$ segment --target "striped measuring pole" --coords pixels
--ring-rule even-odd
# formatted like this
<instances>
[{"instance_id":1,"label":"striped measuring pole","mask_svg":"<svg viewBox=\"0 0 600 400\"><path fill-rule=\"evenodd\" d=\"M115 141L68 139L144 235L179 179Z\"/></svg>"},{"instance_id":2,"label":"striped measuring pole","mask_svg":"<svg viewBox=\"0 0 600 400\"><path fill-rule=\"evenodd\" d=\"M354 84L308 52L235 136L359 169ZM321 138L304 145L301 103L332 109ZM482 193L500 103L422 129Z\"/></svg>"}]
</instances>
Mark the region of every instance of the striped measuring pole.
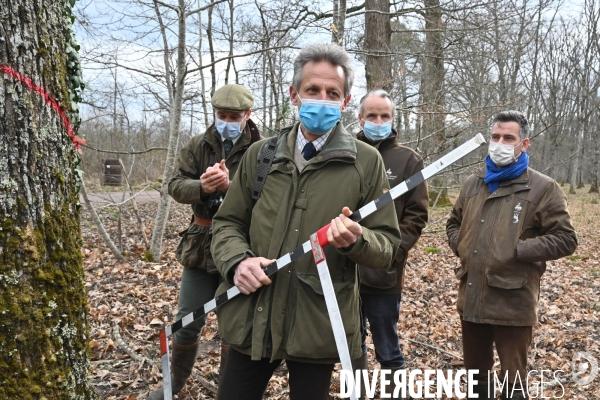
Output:
<instances>
[{"instance_id":1,"label":"striped measuring pole","mask_svg":"<svg viewBox=\"0 0 600 400\"><path fill-rule=\"evenodd\" d=\"M347 377L346 387L350 388L350 396L351 400L356 400L355 384L353 376L353 372L350 354L342 319L326 259L321 243L324 245L328 244L327 232L328 225L310 236L310 240L313 256L318 272L333 332L336 345L342 366L341 368L350 372Z\"/></svg>"},{"instance_id":2,"label":"striped measuring pole","mask_svg":"<svg viewBox=\"0 0 600 400\"><path fill-rule=\"evenodd\" d=\"M366 204L350 216L351 220L358 222L380 209L398 197L422 183L486 143L485 139L480 132L474 137L401 183L395 186L378 198ZM168 338L180 329L212 311L220 305L240 294L239 289L234 286L176 322L164 328L160 333L164 399L172 400L170 376L170 368L168 356ZM282 268L304 255L312 251L313 247L310 239L295 249L279 258L274 262L265 267L264 271L267 276L273 275ZM330 223L311 236L318 235L319 244L322 248L328 244L326 234ZM343 364L343 369L347 369Z\"/></svg>"}]
</instances>

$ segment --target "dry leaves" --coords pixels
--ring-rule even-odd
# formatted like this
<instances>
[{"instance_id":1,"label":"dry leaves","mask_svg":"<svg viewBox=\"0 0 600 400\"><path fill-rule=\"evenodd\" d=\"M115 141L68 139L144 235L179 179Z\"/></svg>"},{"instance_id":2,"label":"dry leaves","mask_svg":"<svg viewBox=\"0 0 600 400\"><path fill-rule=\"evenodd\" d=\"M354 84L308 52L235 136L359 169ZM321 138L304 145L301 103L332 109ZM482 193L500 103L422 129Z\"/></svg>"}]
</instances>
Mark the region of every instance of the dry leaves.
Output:
<instances>
[{"instance_id":1,"label":"dry leaves","mask_svg":"<svg viewBox=\"0 0 600 400\"><path fill-rule=\"evenodd\" d=\"M162 327L175 321L181 267L175 259L174 253L179 240L177 233L185 228L189 220L189 207L173 203L163 243L163 256L159 263L143 262L144 246L130 207L123 206L122 241L129 260L125 263L116 260L99 237L84 206L82 215L83 255L86 285L89 297L90 348L92 357L94 383L101 399L120 400L145 399L148 393L161 385L158 332ZM529 358L531 370L564 370L565 399L600 399L600 375L587 387L576 386L571 380L571 360L576 352L586 351L600 361L600 224L600 199L595 195L589 195L582 192L569 197L570 210L579 236L580 244L575 256L548 263L548 269L542 280L539 308L540 324L535 327L533 343ZM452 271L459 263L447 246L444 230L445 218L430 228L410 253L399 324L406 359L411 369L462 369L461 329L456 309L457 282ZM215 314L210 314L203 332L202 344L194 372L217 385L220 341ZM284 364L277 371L269 385L265 399L287 399L287 378ZM216 397L192 377L177 399L212 399ZM154 363L133 361L116 343L112 335L113 324L119 324L121 337L134 352ZM116 209L104 208L98 210L112 238L116 241ZM138 205L147 228L151 230L157 204L151 202ZM370 368L380 368L375 359L373 346L368 337ZM339 375L336 371L332 380L332 399L339 388ZM431 221L442 218L449 209L435 209ZM552 389L558 397L561 393L560 386Z\"/></svg>"}]
</instances>

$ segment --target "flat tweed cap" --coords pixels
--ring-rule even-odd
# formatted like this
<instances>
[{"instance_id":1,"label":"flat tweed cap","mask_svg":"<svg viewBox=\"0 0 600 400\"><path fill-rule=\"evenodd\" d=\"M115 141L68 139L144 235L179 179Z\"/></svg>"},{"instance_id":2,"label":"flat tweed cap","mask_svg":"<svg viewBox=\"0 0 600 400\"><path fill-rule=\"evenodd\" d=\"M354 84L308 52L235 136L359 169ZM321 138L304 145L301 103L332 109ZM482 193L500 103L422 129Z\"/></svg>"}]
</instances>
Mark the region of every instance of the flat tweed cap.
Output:
<instances>
[{"instance_id":1,"label":"flat tweed cap","mask_svg":"<svg viewBox=\"0 0 600 400\"><path fill-rule=\"evenodd\" d=\"M217 90L211 98L211 103L214 108L237 111L245 111L251 109L254 104L253 96L247 89L240 85L234 84L227 84Z\"/></svg>"}]
</instances>

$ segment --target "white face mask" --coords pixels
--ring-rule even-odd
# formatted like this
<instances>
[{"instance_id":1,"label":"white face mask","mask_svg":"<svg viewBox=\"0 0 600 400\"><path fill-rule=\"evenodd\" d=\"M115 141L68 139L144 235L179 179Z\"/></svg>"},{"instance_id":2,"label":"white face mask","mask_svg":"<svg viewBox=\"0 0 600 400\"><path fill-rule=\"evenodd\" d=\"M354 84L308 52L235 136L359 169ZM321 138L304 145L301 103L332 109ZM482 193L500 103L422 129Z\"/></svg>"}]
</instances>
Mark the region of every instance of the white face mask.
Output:
<instances>
[{"instance_id":1,"label":"white face mask","mask_svg":"<svg viewBox=\"0 0 600 400\"><path fill-rule=\"evenodd\" d=\"M502 167L507 166L515 162L519 158L514 156L514 151L515 147L519 146L522 142L515 145L508 145L497 142L490 141L489 146L488 152L491 159L496 165L498 167Z\"/></svg>"}]
</instances>

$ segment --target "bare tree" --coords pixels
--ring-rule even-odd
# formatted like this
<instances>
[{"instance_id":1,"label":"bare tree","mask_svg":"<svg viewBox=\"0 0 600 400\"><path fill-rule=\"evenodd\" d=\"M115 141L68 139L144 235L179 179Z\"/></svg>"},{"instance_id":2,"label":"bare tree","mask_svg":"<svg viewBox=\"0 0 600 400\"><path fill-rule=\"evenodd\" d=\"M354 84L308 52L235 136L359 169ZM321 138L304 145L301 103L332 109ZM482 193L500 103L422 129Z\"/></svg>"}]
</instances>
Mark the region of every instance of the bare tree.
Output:
<instances>
[{"instance_id":1,"label":"bare tree","mask_svg":"<svg viewBox=\"0 0 600 400\"><path fill-rule=\"evenodd\" d=\"M434 134L438 145L442 144L445 140L445 101L444 80L445 72L444 63L442 11L439 0L424 0L425 12L424 10L425 28L425 44L423 58L421 93L423 106L421 111L422 117L422 124L421 129L425 135Z\"/></svg>"},{"instance_id":2,"label":"bare tree","mask_svg":"<svg viewBox=\"0 0 600 400\"><path fill-rule=\"evenodd\" d=\"M172 199L168 193L168 183L173 171L178 146L178 139L180 131L183 97L186 75L186 5L184 0L179 0L176 10L178 19L177 30L178 43L176 49L177 55L175 72L171 70L170 62L168 55L170 50L166 31L166 27L162 21L162 17L158 1L154 0L154 4L164 43L164 68L170 106L169 113L169 139L162 184L161 194L153 229L150 251L155 260L159 260L162 250L162 241ZM174 76L174 82L170 79Z\"/></svg>"},{"instance_id":3,"label":"bare tree","mask_svg":"<svg viewBox=\"0 0 600 400\"><path fill-rule=\"evenodd\" d=\"M345 26L346 21L347 1L345 0L333 0L333 9L332 32L332 37L331 41L341 46L344 44Z\"/></svg>"},{"instance_id":4,"label":"bare tree","mask_svg":"<svg viewBox=\"0 0 600 400\"><path fill-rule=\"evenodd\" d=\"M365 32L364 47L366 55L365 64L365 72L367 84L367 91L380 88L390 92L394 85L394 79L392 76L391 37L390 4L389 0L365 0Z\"/></svg>"}]
</instances>

